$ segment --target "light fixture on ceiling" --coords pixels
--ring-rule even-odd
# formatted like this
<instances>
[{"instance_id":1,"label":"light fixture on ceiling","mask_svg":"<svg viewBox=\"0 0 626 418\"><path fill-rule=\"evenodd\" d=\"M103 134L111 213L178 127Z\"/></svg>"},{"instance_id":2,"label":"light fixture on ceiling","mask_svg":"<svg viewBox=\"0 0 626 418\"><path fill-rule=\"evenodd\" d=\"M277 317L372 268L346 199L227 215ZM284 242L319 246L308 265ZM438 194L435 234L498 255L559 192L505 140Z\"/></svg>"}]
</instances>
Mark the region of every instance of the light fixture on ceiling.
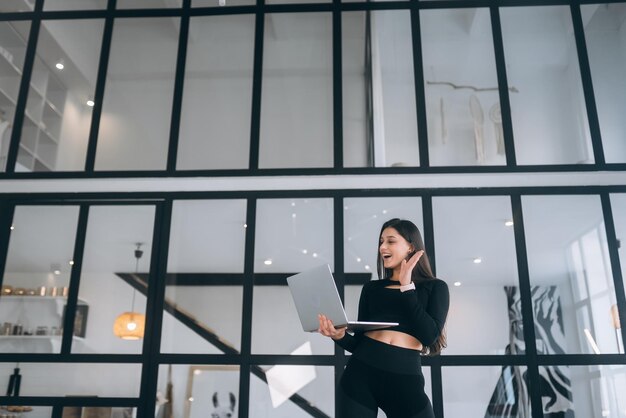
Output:
<instances>
[{"instance_id":1,"label":"light fixture on ceiling","mask_svg":"<svg viewBox=\"0 0 626 418\"><path fill-rule=\"evenodd\" d=\"M115 320L113 328L114 334L118 337L125 340L137 340L144 337L145 323L145 315L134 311L136 289L133 285L133 291L131 307L130 311L120 314ZM138 263L143 254L141 247L144 243L136 243L136 248L134 251L134 256L136 261L135 272L136 276L138 272Z\"/></svg>"},{"instance_id":2,"label":"light fixture on ceiling","mask_svg":"<svg viewBox=\"0 0 626 418\"><path fill-rule=\"evenodd\" d=\"M461 286L462 283L459 281L455 282L454 281L454 286L458 287Z\"/></svg>"},{"instance_id":3,"label":"light fixture on ceiling","mask_svg":"<svg viewBox=\"0 0 626 418\"><path fill-rule=\"evenodd\" d=\"M92 107L96 104L95 103L93 100L89 100L86 102L87 106Z\"/></svg>"},{"instance_id":4,"label":"light fixture on ceiling","mask_svg":"<svg viewBox=\"0 0 626 418\"><path fill-rule=\"evenodd\" d=\"M11 224L10 230L14 230L16 228L12 225Z\"/></svg>"},{"instance_id":5,"label":"light fixture on ceiling","mask_svg":"<svg viewBox=\"0 0 626 418\"><path fill-rule=\"evenodd\" d=\"M302 249L302 254L305 254L305 256L308 252L308 250L306 249Z\"/></svg>"},{"instance_id":6,"label":"light fixture on ceiling","mask_svg":"<svg viewBox=\"0 0 626 418\"><path fill-rule=\"evenodd\" d=\"M366 265L364 266L365 270L369 270L368 271L370 270L370 266L368 265Z\"/></svg>"},{"instance_id":7,"label":"light fixture on ceiling","mask_svg":"<svg viewBox=\"0 0 626 418\"><path fill-rule=\"evenodd\" d=\"M359 264L362 260L360 257L357 257L356 260Z\"/></svg>"},{"instance_id":8,"label":"light fixture on ceiling","mask_svg":"<svg viewBox=\"0 0 626 418\"><path fill-rule=\"evenodd\" d=\"M505 222L505 226L510 227L514 225L514 222L512 220L508 220L506 221Z\"/></svg>"},{"instance_id":9,"label":"light fixture on ceiling","mask_svg":"<svg viewBox=\"0 0 626 418\"><path fill-rule=\"evenodd\" d=\"M69 260L68 264L72 266L74 265L74 260Z\"/></svg>"},{"instance_id":10,"label":"light fixture on ceiling","mask_svg":"<svg viewBox=\"0 0 626 418\"><path fill-rule=\"evenodd\" d=\"M473 263L478 264L482 263L482 259L479 257L473 259Z\"/></svg>"},{"instance_id":11,"label":"light fixture on ceiling","mask_svg":"<svg viewBox=\"0 0 626 418\"><path fill-rule=\"evenodd\" d=\"M264 259L264 264L270 266L268 265L272 265L272 260L270 259L266 259L265 261Z\"/></svg>"},{"instance_id":12,"label":"light fixture on ceiling","mask_svg":"<svg viewBox=\"0 0 626 418\"><path fill-rule=\"evenodd\" d=\"M55 66L58 70L63 70L64 68L64 64L62 60L58 62L57 62Z\"/></svg>"},{"instance_id":13,"label":"light fixture on ceiling","mask_svg":"<svg viewBox=\"0 0 626 418\"><path fill-rule=\"evenodd\" d=\"M318 254L314 252L312 255L313 258L317 258L318 256Z\"/></svg>"},{"instance_id":14,"label":"light fixture on ceiling","mask_svg":"<svg viewBox=\"0 0 626 418\"><path fill-rule=\"evenodd\" d=\"M51 265L51 270L55 276L56 274L57 276L61 274L61 268L59 264L55 263L54 263L52 264Z\"/></svg>"}]
</instances>

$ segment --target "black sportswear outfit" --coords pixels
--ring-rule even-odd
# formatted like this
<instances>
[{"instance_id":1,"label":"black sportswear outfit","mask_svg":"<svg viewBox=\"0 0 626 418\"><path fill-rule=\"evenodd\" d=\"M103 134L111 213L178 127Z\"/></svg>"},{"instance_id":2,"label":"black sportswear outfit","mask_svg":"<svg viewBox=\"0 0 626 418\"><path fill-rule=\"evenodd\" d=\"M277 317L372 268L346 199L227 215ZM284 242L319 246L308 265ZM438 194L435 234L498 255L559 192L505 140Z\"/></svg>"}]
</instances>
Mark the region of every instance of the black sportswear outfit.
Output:
<instances>
[{"instance_id":1,"label":"black sportswear outfit","mask_svg":"<svg viewBox=\"0 0 626 418\"><path fill-rule=\"evenodd\" d=\"M375 418L380 407L389 418L435 418L429 399L424 391L424 379L421 369L420 353L415 350L390 345L367 337L360 331L353 335L347 334L337 344L353 354L348 362L339 385L339 391L342 418ZM388 288L399 283L388 279L370 281L363 286L359 303L358 321L377 321L398 322L400 325L386 329L405 333L415 337L426 347L434 343L441 333L446 320L449 304L449 292L446 283L438 279L426 279L416 282L416 289L402 292L397 288Z\"/></svg>"}]
</instances>

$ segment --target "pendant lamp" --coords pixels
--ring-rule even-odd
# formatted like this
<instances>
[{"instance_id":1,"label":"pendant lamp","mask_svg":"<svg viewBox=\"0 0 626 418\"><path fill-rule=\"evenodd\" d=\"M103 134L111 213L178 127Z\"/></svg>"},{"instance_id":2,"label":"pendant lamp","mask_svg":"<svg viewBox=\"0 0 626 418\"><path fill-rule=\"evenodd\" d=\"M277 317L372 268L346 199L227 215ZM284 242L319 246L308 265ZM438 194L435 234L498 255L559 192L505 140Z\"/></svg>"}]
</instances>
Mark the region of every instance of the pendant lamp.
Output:
<instances>
[{"instance_id":1,"label":"pendant lamp","mask_svg":"<svg viewBox=\"0 0 626 418\"><path fill-rule=\"evenodd\" d=\"M135 312L134 307L136 290L133 286L133 295L132 299L131 310L120 314L115 320L113 330L115 336L125 340L138 340L144 337L145 323L145 315L141 313ZM134 252L136 263L135 273L138 273L138 263L143 254L141 247L142 243L137 243Z\"/></svg>"}]
</instances>

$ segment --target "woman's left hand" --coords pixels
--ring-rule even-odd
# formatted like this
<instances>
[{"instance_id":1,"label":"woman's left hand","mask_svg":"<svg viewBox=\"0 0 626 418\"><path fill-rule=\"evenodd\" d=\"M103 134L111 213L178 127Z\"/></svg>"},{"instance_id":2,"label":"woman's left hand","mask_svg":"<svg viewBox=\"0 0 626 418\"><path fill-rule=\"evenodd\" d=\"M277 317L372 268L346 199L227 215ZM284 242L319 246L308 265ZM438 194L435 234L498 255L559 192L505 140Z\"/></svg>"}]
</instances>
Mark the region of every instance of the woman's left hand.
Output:
<instances>
[{"instance_id":1,"label":"woman's left hand","mask_svg":"<svg viewBox=\"0 0 626 418\"><path fill-rule=\"evenodd\" d=\"M417 263L425 251L421 250L416 252L410 257L408 261L404 259L401 263L400 274L399 280L401 286L410 284L412 282L411 275L412 277L412 272Z\"/></svg>"}]
</instances>

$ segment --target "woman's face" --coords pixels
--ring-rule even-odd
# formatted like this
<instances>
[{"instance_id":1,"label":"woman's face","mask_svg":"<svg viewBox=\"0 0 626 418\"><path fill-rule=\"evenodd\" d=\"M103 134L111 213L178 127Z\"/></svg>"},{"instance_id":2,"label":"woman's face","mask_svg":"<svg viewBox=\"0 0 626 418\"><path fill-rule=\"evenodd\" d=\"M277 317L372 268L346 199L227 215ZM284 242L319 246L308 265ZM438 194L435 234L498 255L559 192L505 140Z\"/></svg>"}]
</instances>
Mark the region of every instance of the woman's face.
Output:
<instances>
[{"instance_id":1,"label":"woman's face","mask_svg":"<svg viewBox=\"0 0 626 418\"><path fill-rule=\"evenodd\" d=\"M384 229L381 235L379 245L379 253L383 261L383 264L386 269L393 269L400 266L401 262L408 256L410 252L414 250L413 246L402 237L395 228L389 227Z\"/></svg>"}]
</instances>

